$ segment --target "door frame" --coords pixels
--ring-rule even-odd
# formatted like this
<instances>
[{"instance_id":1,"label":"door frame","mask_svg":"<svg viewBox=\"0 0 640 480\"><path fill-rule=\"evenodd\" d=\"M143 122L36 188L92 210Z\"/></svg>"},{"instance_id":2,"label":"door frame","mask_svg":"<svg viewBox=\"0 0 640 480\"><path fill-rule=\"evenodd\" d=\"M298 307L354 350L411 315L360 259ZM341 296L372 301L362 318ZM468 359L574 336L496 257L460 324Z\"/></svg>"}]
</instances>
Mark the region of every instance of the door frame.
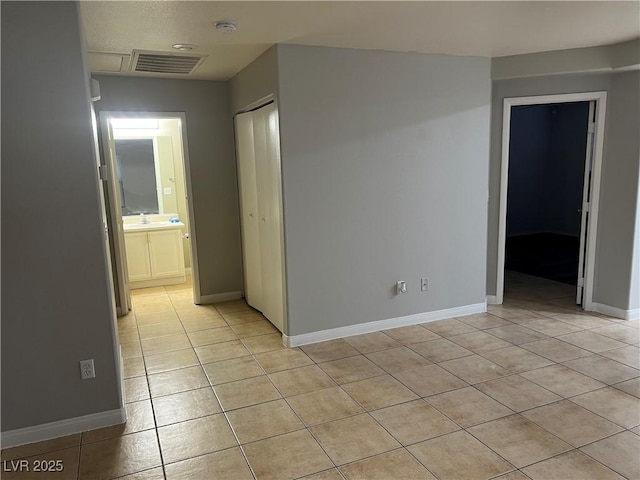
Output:
<instances>
[{"instance_id":1,"label":"door frame","mask_svg":"<svg viewBox=\"0 0 640 480\"><path fill-rule=\"evenodd\" d=\"M100 111L101 143L105 164L111 166L112 159L109 142L113 140L110 133L109 120L114 119L146 118L157 119L178 119L180 123L181 137L187 206L189 231L193 298L195 304L201 304L201 295L199 277L196 225L194 212L189 151L187 137L187 122L185 112L160 112L146 111L142 112L122 111ZM116 275L119 279L126 271L126 263L124 241L124 237L120 238L119 231L123 231L121 225L114 233L112 237L116 254L114 261L114 266L116 270ZM116 212L119 198L109 199L110 218L120 219L120 226L122 222L121 212ZM118 187L117 183L113 185L117 192ZM107 181L112 181L110 174Z\"/></svg>"},{"instance_id":2,"label":"door frame","mask_svg":"<svg viewBox=\"0 0 640 480\"><path fill-rule=\"evenodd\" d=\"M595 102L596 114L595 118L594 157L591 179L591 193L589 211L589 222L586 235L587 243L587 249L585 259L585 273L583 305L585 310L591 311L594 307L593 302L594 272L601 177L606 109L607 92L603 91L505 98L503 105L503 116L501 152L501 175L500 180L498 238L497 275L495 303L502 304L504 297L504 283L507 205L509 154L511 122L511 108L515 106L553 104L558 103Z\"/></svg>"}]
</instances>

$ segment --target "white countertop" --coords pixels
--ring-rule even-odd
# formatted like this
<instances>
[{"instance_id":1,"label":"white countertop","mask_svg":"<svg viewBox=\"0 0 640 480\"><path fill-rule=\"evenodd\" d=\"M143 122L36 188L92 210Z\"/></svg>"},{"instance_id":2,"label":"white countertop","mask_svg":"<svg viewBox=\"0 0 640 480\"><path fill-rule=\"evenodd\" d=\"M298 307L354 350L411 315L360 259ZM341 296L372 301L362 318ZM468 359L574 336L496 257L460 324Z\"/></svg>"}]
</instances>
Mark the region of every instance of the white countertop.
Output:
<instances>
[{"instance_id":1,"label":"white countertop","mask_svg":"<svg viewBox=\"0 0 640 480\"><path fill-rule=\"evenodd\" d=\"M182 229L185 225L181 222L173 223L173 222L164 221L162 222L150 222L145 224L141 223L123 223L124 233L129 232L136 231L134 232L159 230Z\"/></svg>"}]
</instances>

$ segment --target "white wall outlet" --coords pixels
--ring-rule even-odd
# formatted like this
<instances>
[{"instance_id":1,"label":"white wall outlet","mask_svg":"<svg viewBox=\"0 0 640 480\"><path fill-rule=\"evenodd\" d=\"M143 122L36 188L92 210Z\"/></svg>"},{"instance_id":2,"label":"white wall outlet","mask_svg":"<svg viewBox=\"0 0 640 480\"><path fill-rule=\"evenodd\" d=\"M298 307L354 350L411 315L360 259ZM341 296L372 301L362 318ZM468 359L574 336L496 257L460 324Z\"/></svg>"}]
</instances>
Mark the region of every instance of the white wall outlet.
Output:
<instances>
[{"instance_id":1,"label":"white wall outlet","mask_svg":"<svg viewBox=\"0 0 640 480\"><path fill-rule=\"evenodd\" d=\"M94 361L93 359L84 360L80 361L81 379L84 380L88 379L95 378L95 374Z\"/></svg>"},{"instance_id":2,"label":"white wall outlet","mask_svg":"<svg viewBox=\"0 0 640 480\"><path fill-rule=\"evenodd\" d=\"M421 278L421 291L428 291L429 289L429 279L427 278Z\"/></svg>"},{"instance_id":3,"label":"white wall outlet","mask_svg":"<svg viewBox=\"0 0 640 480\"><path fill-rule=\"evenodd\" d=\"M396 288L397 294L406 293L407 291L406 282L404 281L397 281Z\"/></svg>"}]
</instances>

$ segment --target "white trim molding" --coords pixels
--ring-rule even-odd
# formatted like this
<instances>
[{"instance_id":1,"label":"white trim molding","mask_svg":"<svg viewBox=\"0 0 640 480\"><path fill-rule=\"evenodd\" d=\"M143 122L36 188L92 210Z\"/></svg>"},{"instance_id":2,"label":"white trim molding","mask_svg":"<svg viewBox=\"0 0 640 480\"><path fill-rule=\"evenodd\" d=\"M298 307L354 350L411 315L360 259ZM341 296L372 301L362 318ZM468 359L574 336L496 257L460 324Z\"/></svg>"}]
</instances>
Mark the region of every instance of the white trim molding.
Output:
<instances>
[{"instance_id":1,"label":"white trim molding","mask_svg":"<svg viewBox=\"0 0 640 480\"><path fill-rule=\"evenodd\" d=\"M498 300L496 295L487 295L486 299L486 303L489 305L494 305L498 304Z\"/></svg>"},{"instance_id":2,"label":"white trim molding","mask_svg":"<svg viewBox=\"0 0 640 480\"><path fill-rule=\"evenodd\" d=\"M486 312L487 309L486 302L480 303L446 309L375 321L341 327L303 334L291 336L283 334L283 342L286 347L294 347L362 334L381 331L389 329L431 322L444 319L469 315Z\"/></svg>"},{"instance_id":3,"label":"white trim molding","mask_svg":"<svg viewBox=\"0 0 640 480\"><path fill-rule=\"evenodd\" d=\"M200 297L200 304L210 304L239 299L242 298L242 291L233 291L231 292L226 292L214 294L202 295Z\"/></svg>"},{"instance_id":4,"label":"white trim molding","mask_svg":"<svg viewBox=\"0 0 640 480\"><path fill-rule=\"evenodd\" d=\"M110 426L125 423L127 419L125 407L122 408L49 423L3 432L0 435L2 448L17 446L47 440L59 437Z\"/></svg>"},{"instance_id":5,"label":"white trim molding","mask_svg":"<svg viewBox=\"0 0 640 480\"><path fill-rule=\"evenodd\" d=\"M640 308L633 309L629 310L625 310L620 308L604 304L596 303L592 303L591 306L592 306L591 310L602 314L621 319L626 320L636 320L640 319Z\"/></svg>"},{"instance_id":6,"label":"white trim molding","mask_svg":"<svg viewBox=\"0 0 640 480\"><path fill-rule=\"evenodd\" d=\"M586 310L592 310L592 304L594 280L596 243L601 176L603 153L607 92L603 91L592 92L504 98L502 121L501 172L499 198L498 243L496 269L496 304L502 304L504 293L504 281L507 201L511 112L513 106L596 101L595 135L593 148L594 154L591 181L591 194L589 212L589 221L587 235L587 244L585 262L585 276L583 305Z\"/></svg>"}]
</instances>

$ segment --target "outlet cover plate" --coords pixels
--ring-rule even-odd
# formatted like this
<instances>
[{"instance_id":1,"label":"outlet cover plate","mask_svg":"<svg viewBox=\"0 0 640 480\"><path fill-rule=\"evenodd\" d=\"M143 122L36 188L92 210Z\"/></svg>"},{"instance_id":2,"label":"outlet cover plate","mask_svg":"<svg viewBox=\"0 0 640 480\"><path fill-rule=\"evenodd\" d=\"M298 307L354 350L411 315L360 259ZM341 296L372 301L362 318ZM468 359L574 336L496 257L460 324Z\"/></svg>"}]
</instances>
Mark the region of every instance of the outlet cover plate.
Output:
<instances>
[{"instance_id":1,"label":"outlet cover plate","mask_svg":"<svg viewBox=\"0 0 640 480\"><path fill-rule=\"evenodd\" d=\"M95 374L94 361L93 359L84 360L80 361L81 379L84 380L95 378Z\"/></svg>"}]
</instances>

